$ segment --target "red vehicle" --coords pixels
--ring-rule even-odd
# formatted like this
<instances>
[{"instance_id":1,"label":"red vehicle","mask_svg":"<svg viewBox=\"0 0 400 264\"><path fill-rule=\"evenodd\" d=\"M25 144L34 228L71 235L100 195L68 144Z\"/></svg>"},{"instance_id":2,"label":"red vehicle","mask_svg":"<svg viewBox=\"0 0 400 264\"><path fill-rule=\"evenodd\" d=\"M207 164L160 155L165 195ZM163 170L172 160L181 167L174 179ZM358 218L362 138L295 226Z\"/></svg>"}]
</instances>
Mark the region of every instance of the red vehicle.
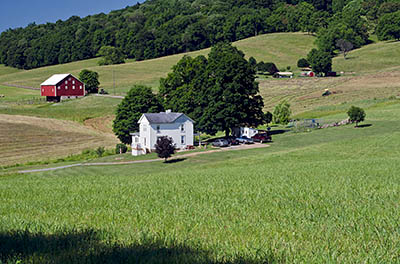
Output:
<instances>
[{"instance_id":1,"label":"red vehicle","mask_svg":"<svg viewBox=\"0 0 400 264\"><path fill-rule=\"evenodd\" d=\"M252 138L254 141L255 142L262 142L260 143L268 142L272 140L271 136L267 133L259 133L252 137Z\"/></svg>"}]
</instances>

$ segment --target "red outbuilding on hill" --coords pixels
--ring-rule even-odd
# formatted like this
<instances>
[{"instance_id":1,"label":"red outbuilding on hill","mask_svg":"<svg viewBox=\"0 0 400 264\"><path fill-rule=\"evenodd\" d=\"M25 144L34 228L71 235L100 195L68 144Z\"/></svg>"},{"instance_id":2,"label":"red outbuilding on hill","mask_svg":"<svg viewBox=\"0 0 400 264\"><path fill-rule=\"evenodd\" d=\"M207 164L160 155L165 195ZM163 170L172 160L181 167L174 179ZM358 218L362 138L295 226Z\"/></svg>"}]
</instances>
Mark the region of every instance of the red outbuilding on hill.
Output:
<instances>
[{"instance_id":1,"label":"red outbuilding on hill","mask_svg":"<svg viewBox=\"0 0 400 264\"><path fill-rule=\"evenodd\" d=\"M84 83L77 78L70 74L56 74L51 77L41 84L41 96L46 96L47 101L59 101L63 99L75 98L85 96L85 87Z\"/></svg>"}]
</instances>

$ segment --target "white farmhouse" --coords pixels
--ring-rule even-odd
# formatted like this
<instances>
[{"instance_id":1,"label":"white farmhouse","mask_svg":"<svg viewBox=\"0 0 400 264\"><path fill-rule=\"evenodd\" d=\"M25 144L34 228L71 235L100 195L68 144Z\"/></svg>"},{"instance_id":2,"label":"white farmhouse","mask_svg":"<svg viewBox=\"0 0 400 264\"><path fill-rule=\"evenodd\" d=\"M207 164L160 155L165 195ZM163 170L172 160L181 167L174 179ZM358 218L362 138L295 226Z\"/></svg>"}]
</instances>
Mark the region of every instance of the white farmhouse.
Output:
<instances>
[{"instance_id":1,"label":"white farmhouse","mask_svg":"<svg viewBox=\"0 0 400 264\"><path fill-rule=\"evenodd\" d=\"M176 149L184 149L188 146L193 146L194 138L194 121L184 114L171 112L171 110L167 110L166 112L156 113L146 113L142 115L138 122L139 124L139 133L131 133L132 139L132 155L136 156L144 154L155 149L155 145L158 138L164 136L170 137L175 145Z\"/></svg>"}]
</instances>

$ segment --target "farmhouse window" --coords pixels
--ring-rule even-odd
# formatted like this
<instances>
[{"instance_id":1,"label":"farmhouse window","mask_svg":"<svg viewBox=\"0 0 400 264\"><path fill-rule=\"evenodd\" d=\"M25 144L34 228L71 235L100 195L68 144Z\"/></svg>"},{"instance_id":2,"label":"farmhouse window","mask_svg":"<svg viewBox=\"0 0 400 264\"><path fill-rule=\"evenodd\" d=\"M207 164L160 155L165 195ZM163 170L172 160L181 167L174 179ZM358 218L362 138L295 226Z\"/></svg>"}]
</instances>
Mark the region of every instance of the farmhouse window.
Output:
<instances>
[{"instance_id":1,"label":"farmhouse window","mask_svg":"<svg viewBox=\"0 0 400 264\"><path fill-rule=\"evenodd\" d=\"M68 90L68 86L65 86L65 90Z\"/></svg>"},{"instance_id":2,"label":"farmhouse window","mask_svg":"<svg viewBox=\"0 0 400 264\"><path fill-rule=\"evenodd\" d=\"M143 131L146 132L147 130L147 126L145 125L143 125Z\"/></svg>"},{"instance_id":3,"label":"farmhouse window","mask_svg":"<svg viewBox=\"0 0 400 264\"><path fill-rule=\"evenodd\" d=\"M74 81L73 79L72 84L75 84L75 80Z\"/></svg>"},{"instance_id":4,"label":"farmhouse window","mask_svg":"<svg viewBox=\"0 0 400 264\"><path fill-rule=\"evenodd\" d=\"M185 125L183 123L181 126L181 132L185 132Z\"/></svg>"},{"instance_id":5,"label":"farmhouse window","mask_svg":"<svg viewBox=\"0 0 400 264\"><path fill-rule=\"evenodd\" d=\"M181 136L181 144L183 144L184 146L185 142L185 136Z\"/></svg>"},{"instance_id":6,"label":"farmhouse window","mask_svg":"<svg viewBox=\"0 0 400 264\"><path fill-rule=\"evenodd\" d=\"M82 89L82 85L80 85L80 89Z\"/></svg>"},{"instance_id":7,"label":"farmhouse window","mask_svg":"<svg viewBox=\"0 0 400 264\"><path fill-rule=\"evenodd\" d=\"M74 86L73 84L72 89L75 89L75 85Z\"/></svg>"},{"instance_id":8,"label":"farmhouse window","mask_svg":"<svg viewBox=\"0 0 400 264\"><path fill-rule=\"evenodd\" d=\"M59 90L62 88L59 86L56 88Z\"/></svg>"},{"instance_id":9,"label":"farmhouse window","mask_svg":"<svg viewBox=\"0 0 400 264\"><path fill-rule=\"evenodd\" d=\"M139 143L139 137L135 137L135 143Z\"/></svg>"},{"instance_id":10,"label":"farmhouse window","mask_svg":"<svg viewBox=\"0 0 400 264\"><path fill-rule=\"evenodd\" d=\"M66 79L65 84L68 84L68 81Z\"/></svg>"},{"instance_id":11,"label":"farmhouse window","mask_svg":"<svg viewBox=\"0 0 400 264\"><path fill-rule=\"evenodd\" d=\"M71 81L71 77L67 80Z\"/></svg>"},{"instance_id":12,"label":"farmhouse window","mask_svg":"<svg viewBox=\"0 0 400 264\"><path fill-rule=\"evenodd\" d=\"M160 125L157 125L157 133L160 133Z\"/></svg>"},{"instance_id":13,"label":"farmhouse window","mask_svg":"<svg viewBox=\"0 0 400 264\"><path fill-rule=\"evenodd\" d=\"M44 89L42 89L42 92L44 92Z\"/></svg>"}]
</instances>

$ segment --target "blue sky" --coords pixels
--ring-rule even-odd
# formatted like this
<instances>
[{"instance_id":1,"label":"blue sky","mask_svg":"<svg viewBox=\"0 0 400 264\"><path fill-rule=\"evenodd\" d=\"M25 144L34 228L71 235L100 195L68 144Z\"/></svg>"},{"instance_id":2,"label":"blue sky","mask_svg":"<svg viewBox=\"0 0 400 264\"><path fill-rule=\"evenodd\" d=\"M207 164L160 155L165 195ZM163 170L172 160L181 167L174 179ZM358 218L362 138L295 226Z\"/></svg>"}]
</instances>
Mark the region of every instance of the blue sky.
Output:
<instances>
[{"instance_id":1,"label":"blue sky","mask_svg":"<svg viewBox=\"0 0 400 264\"><path fill-rule=\"evenodd\" d=\"M124 7L136 4L136 2L143 2L143 0L69 0L65 1L53 0L1 0L0 5L0 33L9 28L24 27L33 22L40 24L48 22L54 22L59 19L64 20L74 15L82 17L99 13L107 13L113 10L124 8Z\"/></svg>"}]
</instances>

